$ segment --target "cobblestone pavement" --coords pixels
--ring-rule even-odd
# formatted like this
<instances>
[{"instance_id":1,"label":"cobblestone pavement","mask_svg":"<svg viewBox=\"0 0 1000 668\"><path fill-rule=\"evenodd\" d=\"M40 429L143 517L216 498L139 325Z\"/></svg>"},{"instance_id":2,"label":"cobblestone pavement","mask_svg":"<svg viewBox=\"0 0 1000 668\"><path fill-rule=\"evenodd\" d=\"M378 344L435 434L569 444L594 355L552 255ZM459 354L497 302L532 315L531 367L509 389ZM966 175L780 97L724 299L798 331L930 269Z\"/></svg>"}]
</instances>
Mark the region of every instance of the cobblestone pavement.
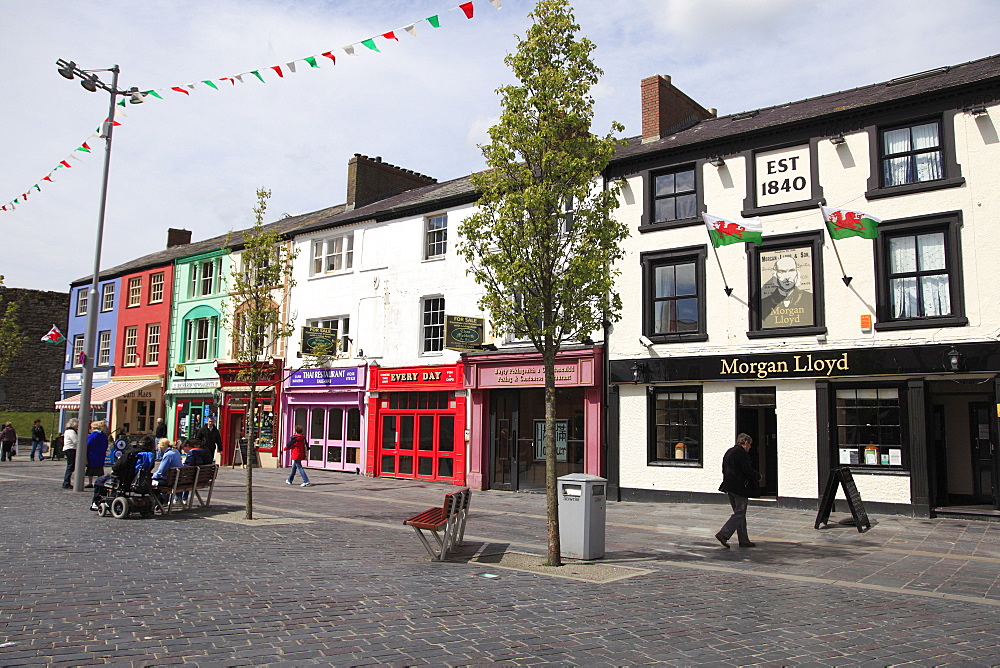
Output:
<instances>
[{"instance_id":1,"label":"cobblestone pavement","mask_svg":"<svg viewBox=\"0 0 1000 668\"><path fill-rule=\"evenodd\" d=\"M751 507L748 520L757 549L721 549L712 536L728 515L728 505L609 503L606 563L646 569L636 576L600 584L474 562L469 555L506 550L545 554L544 497L532 494L475 492L463 557L443 564L430 561L404 518L438 503L451 486L311 471L312 488L284 485L286 471L256 470L255 508L261 520L252 525L235 521L243 501L243 470L223 469L211 508L146 520L101 518L88 510L89 496L59 489L62 463L20 461L0 464L0 665L309 665L468 665L485 664L638 665L991 665L1000 663L1000 523L873 516L876 525L864 534L843 525L814 531L814 513Z\"/></svg>"}]
</instances>

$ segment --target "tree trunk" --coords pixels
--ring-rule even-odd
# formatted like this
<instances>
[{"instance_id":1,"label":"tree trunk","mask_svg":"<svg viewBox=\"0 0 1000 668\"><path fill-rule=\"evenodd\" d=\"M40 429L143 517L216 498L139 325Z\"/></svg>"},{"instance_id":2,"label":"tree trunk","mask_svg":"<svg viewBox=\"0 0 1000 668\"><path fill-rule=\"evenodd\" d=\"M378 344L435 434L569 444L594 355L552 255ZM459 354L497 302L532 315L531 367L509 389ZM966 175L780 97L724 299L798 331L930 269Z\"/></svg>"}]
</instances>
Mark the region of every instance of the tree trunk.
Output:
<instances>
[{"instance_id":1,"label":"tree trunk","mask_svg":"<svg viewBox=\"0 0 1000 668\"><path fill-rule=\"evenodd\" d=\"M545 407L546 503L548 538L548 566L562 566L559 526L557 477L556 472L556 411L555 368L555 353L544 354L545 394Z\"/></svg>"},{"instance_id":2,"label":"tree trunk","mask_svg":"<svg viewBox=\"0 0 1000 668\"><path fill-rule=\"evenodd\" d=\"M255 419L256 383L250 385L250 394L247 409L245 414L247 423L245 426L245 431L247 439L247 453L244 459L244 465L246 470L245 501L246 506L245 515L245 519L249 520L253 520L253 473L252 458L255 453L253 440Z\"/></svg>"}]
</instances>

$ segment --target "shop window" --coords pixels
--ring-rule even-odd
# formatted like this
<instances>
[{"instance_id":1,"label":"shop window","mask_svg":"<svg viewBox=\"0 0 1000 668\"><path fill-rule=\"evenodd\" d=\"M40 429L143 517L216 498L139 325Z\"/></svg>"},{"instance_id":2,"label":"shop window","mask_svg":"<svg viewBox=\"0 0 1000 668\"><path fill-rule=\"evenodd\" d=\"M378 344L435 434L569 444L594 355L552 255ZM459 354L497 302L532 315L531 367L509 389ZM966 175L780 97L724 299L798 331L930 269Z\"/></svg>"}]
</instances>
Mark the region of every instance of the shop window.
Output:
<instances>
[{"instance_id":1,"label":"shop window","mask_svg":"<svg viewBox=\"0 0 1000 668\"><path fill-rule=\"evenodd\" d=\"M134 366L138 364L138 326L125 327L124 334L123 359L123 366Z\"/></svg>"},{"instance_id":2,"label":"shop window","mask_svg":"<svg viewBox=\"0 0 1000 668\"><path fill-rule=\"evenodd\" d=\"M127 308L141 306L142 283L141 277L134 277L129 279L128 285Z\"/></svg>"},{"instance_id":3,"label":"shop window","mask_svg":"<svg viewBox=\"0 0 1000 668\"><path fill-rule=\"evenodd\" d=\"M97 366L106 366L110 365L111 344L110 345L111 331L101 331L99 334L98 353Z\"/></svg>"},{"instance_id":4,"label":"shop window","mask_svg":"<svg viewBox=\"0 0 1000 668\"><path fill-rule=\"evenodd\" d=\"M643 334L656 343L707 340L705 308L705 268L706 246L699 246L683 249L642 253L641 260L643 271Z\"/></svg>"},{"instance_id":5,"label":"shop window","mask_svg":"<svg viewBox=\"0 0 1000 668\"><path fill-rule=\"evenodd\" d=\"M422 318L422 353L438 352L443 351L445 310L445 299L441 297L428 297L423 299Z\"/></svg>"},{"instance_id":6,"label":"shop window","mask_svg":"<svg viewBox=\"0 0 1000 668\"><path fill-rule=\"evenodd\" d=\"M77 291L76 310L76 316L83 316L87 314L88 300L88 294L89 288L81 288Z\"/></svg>"},{"instance_id":7,"label":"shop window","mask_svg":"<svg viewBox=\"0 0 1000 668\"><path fill-rule=\"evenodd\" d=\"M878 330L919 328L966 325L968 321L964 314L958 213L944 218L926 218L884 222L879 227L879 237L876 243L877 297L877 322L875 326Z\"/></svg>"},{"instance_id":8,"label":"shop window","mask_svg":"<svg viewBox=\"0 0 1000 668\"><path fill-rule=\"evenodd\" d=\"M909 469L909 453L904 440L903 426L905 422L899 388L894 387L838 388L835 393L836 445L835 459L840 465L892 469Z\"/></svg>"},{"instance_id":9,"label":"shop window","mask_svg":"<svg viewBox=\"0 0 1000 668\"><path fill-rule=\"evenodd\" d=\"M696 387L686 388L651 388L649 395L649 443L648 465L672 465L703 466L702 442L702 396L701 389Z\"/></svg>"},{"instance_id":10,"label":"shop window","mask_svg":"<svg viewBox=\"0 0 1000 668\"><path fill-rule=\"evenodd\" d=\"M145 365L154 365L158 364L159 358L160 336L160 324L156 323L147 325L146 335L145 360Z\"/></svg>"},{"instance_id":11,"label":"shop window","mask_svg":"<svg viewBox=\"0 0 1000 668\"><path fill-rule=\"evenodd\" d=\"M112 311L114 307L115 286L114 283L107 283L102 286L101 312L105 312Z\"/></svg>"},{"instance_id":12,"label":"shop window","mask_svg":"<svg viewBox=\"0 0 1000 668\"><path fill-rule=\"evenodd\" d=\"M347 413L347 428L346 441L361 441L361 426L360 409L355 407L348 410Z\"/></svg>"},{"instance_id":13,"label":"shop window","mask_svg":"<svg viewBox=\"0 0 1000 668\"><path fill-rule=\"evenodd\" d=\"M664 170L644 172L643 177L645 196L645 204L639 231L674 228L699 223L699 213L703 208L699 180L699 169L694 165L687 165Z\"/></svg>"},{"instance_id":14,"label":"shop window","mask_svg":"<svg viewBox=\"0 0 1000 668\"><path fill-rule=\"evenodd\" d=\"M447 230L448 218L445 213L444 215L433 216L426 219L425 242L425 252L424 259L431 259L444 257L447 250Z\"/></svg>"},{"instance_id":15,"label":"shop window","mask_svg":"<svg viewBox=\"0 0 1000 668\"><path fill-rule=\"evenodd\" d=\"M164 273L162 272L151 274L150 279L149 300L149 304L162 302L164 297Z\"/></svg>"},{"instance_id":16,"label":"shop window","mask_svg":"<svg viewBox=\"0 0 1000 668\"><path fill-rule=\"evenodd\" d=\"M134 433L141 434L151 433L155 429L156 407L156 402L139 400L135 402L136 412L136 423Z\"/></svg>"},{"instance_id":17,"label":"shop window","mask_svg":"<svg viewBox=\"0 0 1000 668\"><path fill-rule=\"evenodd\" d=\"M353 269L354 234L351 232L323 239L314 240L312 244L312 266L311 276L345 272Z\"/></svg>"},{"instance_id":18,"label":"shop window","mask_svg":"<svg viewBox=\"0 0 1000 668\"><path fill-rule=\"evenodd\" d=\"M767 238L761 246L751 246L748 252L750 265L750 324L749 338L779 337L826 334L823 303L822 236L820 232Z\"/></svg>"},{"instance_id":19,"label":"shop window","mask_svg":"<svg viewBox=\"0 0 1000 668\"><path fill-rule=\"evenodd\" d=\"M872 145L872 175L868 183L869 191L865 194L869 199L963 185L964 181L955 157L953 123L953 118L934 118L898 125L869 129Z\"/></svg>"}]
</instances>

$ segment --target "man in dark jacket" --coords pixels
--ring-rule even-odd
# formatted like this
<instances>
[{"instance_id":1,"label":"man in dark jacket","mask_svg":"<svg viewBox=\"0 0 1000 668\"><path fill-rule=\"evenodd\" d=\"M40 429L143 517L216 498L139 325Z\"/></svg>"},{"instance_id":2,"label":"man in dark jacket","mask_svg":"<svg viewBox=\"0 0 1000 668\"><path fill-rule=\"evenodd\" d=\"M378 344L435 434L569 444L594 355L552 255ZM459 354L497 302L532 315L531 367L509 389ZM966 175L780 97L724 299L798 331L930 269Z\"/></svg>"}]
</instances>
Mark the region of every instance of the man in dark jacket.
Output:
<instances>
[{"instance_id":1,"label":"man in dark jacket","mask_svg":"<svg viewBox=\"0 0 1000 668\"><path fill-rule=\"evenodd\" d=\"M759 473L753 466L748 453L752 444L751 436L741 432L737 437L736 444L725 453L722 466L723 481L718 490L727 493L733 512L731 516L715 536L724 547L729 548L729 540L734 532L738 534L739 546L744 547L755 547L756 544L749 539L746 519L746 513L750 497L758 494Z\"/></svg>"},{"instance_id":2,"label":"man in dark jacket","mask_svg":"<svg viewBox=\"0 0 1000 668\"><path fill-rule=\"evenodd\" d=\"M200 442L208 461L205 463L214 463L215 455L217 450L221 450L222 445L220 432L216 426L213 418L209 417L204 424L198 431L194 438Z\"/></svg>"}]
</instances>

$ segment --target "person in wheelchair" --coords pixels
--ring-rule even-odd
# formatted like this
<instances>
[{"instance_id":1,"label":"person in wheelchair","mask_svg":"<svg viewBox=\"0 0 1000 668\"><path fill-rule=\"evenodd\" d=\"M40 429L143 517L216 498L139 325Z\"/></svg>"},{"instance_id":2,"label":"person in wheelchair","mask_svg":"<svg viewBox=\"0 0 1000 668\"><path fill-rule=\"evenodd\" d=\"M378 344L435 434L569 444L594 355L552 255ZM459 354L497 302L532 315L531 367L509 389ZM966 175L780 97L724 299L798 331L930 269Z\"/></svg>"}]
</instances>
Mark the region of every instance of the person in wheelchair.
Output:
<instances>
[{"instance_id":1,"label":"person in wheelchair","mask_svg":"<svg viewBox=\"0 0 1000 668\"><path fill-rule=\"evenodd\" d=\"M123 495L133 491L134 483L141 479L140 473L151 471L154 460L154 439L146 435L139 443L128 448L119 456L112 467L112 473L98 478L95 482L91 510L99 511L101 502L110 502L110 498L117 495Z\"/></svg>"}]
</instances>

